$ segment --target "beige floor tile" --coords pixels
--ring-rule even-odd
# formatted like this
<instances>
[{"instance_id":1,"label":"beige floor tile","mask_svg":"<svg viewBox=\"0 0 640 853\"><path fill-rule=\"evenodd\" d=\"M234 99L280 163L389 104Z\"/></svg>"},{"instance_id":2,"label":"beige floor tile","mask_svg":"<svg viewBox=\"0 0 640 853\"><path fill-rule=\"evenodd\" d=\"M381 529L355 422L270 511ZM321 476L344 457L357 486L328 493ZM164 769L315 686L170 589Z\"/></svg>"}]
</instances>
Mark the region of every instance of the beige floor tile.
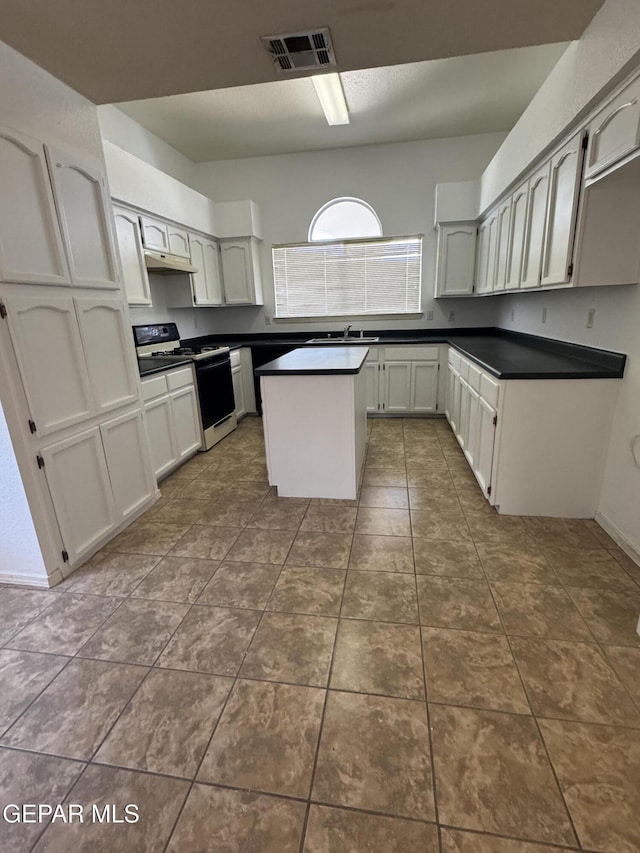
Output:
<instances>
[{"instance_id":1,"label":"beige floor tile","mask_svg":"<svg viewBox=\"0 0 640 853\"><path fill-rule=\"evenodd\" d=\"M358 511L355 533L360 534L402 536L411 536L410 516L408 510L360 507Z\"/></svg>"},{"instance_id":2,"label":"beige floor tile","mask_svg":"<svg viewBox=\"0 0 640 853\"><path fill-rule=\"evenodd\" d=\"M85 814L91 815L94 803L101 810L108 804L116 804L118 819L123 820L123 809L126 804L136 805L139 819L136 823L111 823L90 822L65 824L57 822L48 828L34 849L40 853L108 853L119 850L141 853L153 853L163 850L189 790L189 782L116 768L93 765L87 768L72 791L72 801L82 805Z\"/></svg>"},{"instance_id":3,"label":"beige floor tile","mask_svg":"<svg viewBox=\"0 0 640 853\"><path fill-rule=\"evenodd\" d=\"M446 824L521 838L527 840L571 845L575 840L564 805L535 723L532 718L526 716L437 705L431 705L431 717L440 821Z\"/></svg>"},{"instance_id":4,"label":"beige floor tile","mask_svg":"<svg viewBox=\"0 0 640 853\"><path fill-rule=\"evenodd\" d=\"M640 848L640 783L640 741L636 730L562 721L540 720L540 728L581 843L585 848L623 853L636 853Z\"/></svg>"},{"instance_id":5,"label":"beige floor tile","mask_svg":"<svg viewBox=\"0 0 640 853\"><path fill-rule=\"evenodd\" d=\"M288 499L273 499L267 498L260 506L252 516L247 526L253 528L283 530L297 530L304 516L307 504L307 500L299 504L286 503Z\"/></svg>"},{"instance_id":6,"label":"beige floor tile","mask_svg":"<svg viewBox=\"0 0 640 853\"><path fill-rule=\"evenodd\" d=\"M545 717L640 727L640 714L635 707L626 690L596 645L566 641L521 638L513 637L512 647L535 714Z\"/></svg>"},{"instance_id":7,"label":"beige floor tile","mask_svg":"<svg viewBox=\"0 0 640 853\"><path fill-rule=\"evenodd\" d=\"M572 848L553 846L498 837L494 835L486 835L465 831L442 828L442 853L568 853Z\"/></svg>"},{"instance_id":8,"label":"beige floor tile","mask_svg":"<svg viewBox=\"0 0 640 853\"><path fill-rule=\"evenodd\" d=\"M98 661L74 660L59 674L3 737L2 742L6 745L73 758L89 759L97 748L147 672L146 668Z\"/></svg>"},{"instance_id":9,"label":"beige floor tile","mask_svg":"<svg viewBox=\"0 0 640 853\"><path fill-rule=\"evenodd\" d=\"M419 510L427 512L442 512L462 514L462 508L459 499L455 490L448 490L434 491L434 489L413 487L408 489L409 503L412 510Z\"/></svg>"},{"instance_id":10,"label":"beige floor tile","mask_svg":"<svg viewBox=\"0 0 640 853\"><path fill-rule=\"evenodd\" d=\"M407 488L407 476L406 471L403 466L397 469L379 468L368 465L364 468L363 487L382 487Z\"/></svg>"},{"instance_id":11,"label":"beige floor tile","mask_svg":"<svg viewBox=\"0 0 640 853\"><path fill-rule=\"evenodd\" d=\"M188 604L140 599L127 599L119 608L81 649L78 654L82 657L147 665L153 664L190 608Z\"/></svg>"},{"instance_id":12,"label":"beige floor tile","mask_svg":"<svg viewBox=\"0 0 640 853\"><path fill-rule=\"evenodd\" d=\"M226 486L212 481L196 479L183 485L176 496L184 498L192 498L211 502L220 498L225 490ZM163 493L164 491L164 483L163 485Z\"/></svg>"},{"instance_id":13,"label":"beige floor tile","mask_svg":"<svg viewBox=\"0 0 640 853\"><path fill-rule=\"evenodd\" d=\"M29 590L12 587L2 587L0 591L0 643L4 644L41 613L50 605L58 600L58 593L46 590Z\"/></svg>"},{"instance_id":14,"label":"beige floor tile","mask_svg":"<svg viewBox=\"0 0 640 853\"><path fill-rule=\"evenodd\" d=\"M189 851L242 851L248 853L280 853L298 851L303 830L306 808L304 803L251 792L228 790L201 785L194 785L167 849L167 853L185 853Z\"/></svg>"},{"instance_id":15,"label":"beige floor tile","mask_svg":"<svg viewBox=\"0 0 640 853\"><path fill-rule=\"evenodd\" d=\"M559 579L540 548L536 543L534 546L518 545L507 546L499 543L477 543L476 548L486 575L491 580L497 581L559 585Z\"/></svg>"},{"instance_id":16,"label":"beige floor tile","mask_svg":"<svg viewBox=\"0 0 640 853\"><path fill-rule=\"evenodd\" d=\"M567 548L545 548L545 554L547 561L565 586L574 587L583 587L638 591L637 585L613 557L605 549Z\"/></svg>"},{"instance_id":17,"label":"beige floor tile","mask_svg":"<svg viewBox=\"0 0 640 853\"><path fill-rule=\"evenodd\" d=\"M410 625L342 619L339 626L334 655L330 686L334 689L384 695L412 699L423 699L425 694L419 627Z\"/></svg>"},{"instance_id":18,"label":"beige floor tile","mask_svg":"<svg viewBox=\"0 0 640 853\"><path fill-rule=\"evenodd\" d=\"M348 534L317 533L305 531L300 531L296 536L288 556L288 564L298 566L309 566L346 569L348 564L349 556L353 537Z\"/></svg>"},{"instance_id":19,"label":"beige floor tile","mask_svg":"<svg viewBox=\"0 0 640 853\"><path fill-rule=\"evenodd\" d=\"M329 616L339 616L346 574L345 570L305 567L285 566L282 570L267 606L267 610Z\"/></svg>"},{"instance_id":20,"label":"beige floor tile","mask_svg":"<svg viewBox=\"0 0 640 853\"><path fill-rule=\"evenodd\" d=\"M310 809L303 853L338 853L338 851L351 851L351 853L365 853L365 851L384 851L384 853L407 853L407 851L420 851L420 853L438 853L439 849L437 829L434 825L412 820L374 815L373 814L317 805L312 805Z\"/></svg>"},{"instance_id":21,"label":"beige floor tile","mask_svg":"<svg viewBox=\"0 0 640 853\"><path fill-rule=\"evenodd\" d=\"M437 540L431 540L416 538L414 542L415 569L418 574L458 577L483 578L483 574L474 543L468 542Z\"/></svg>"},{"instance_id":22,"label":"beige floor tile","mask_svg":"<svg viewBox=\"0 0 640 853\"><path fill-rule=\"evenodd\" d=\"M592 636L584 621L565 590L560 587L526 583L513 583L493 582L492 586L496 602L502 618L506 632L513 635L546 637L558 639L592 640Z\"/></svg>"},{"instance_id":23,"label":"beige floor tile","mask_svg":"<svg viewBox=\"0 0 640 853\"><path fill-rule=\"evenodd\" d=\"M257 611L196 605L190 610L161 655L156 665L162 667L231 676L236 675L259 622L261 614Z\"/></svg>"},{"instance_id":24,"label":"beige floor tile","mask_svg":"<svg viewBox=\"0 0 640 853\"><path fill-rule=\"evenodd\" d=\"M211 503L205 499L180 496L161 503L158 508L153 508L151 517L154 522L166 522L176 524L185 524L190 525L196 523L208 508Z\"/></svg>"},{"instance_id":25,"label":"beige floor tile","mask_svg":"<svg viewBox=\"0 0 640 853\"><path fill-rule=\"evenodd\" d=\"M411 537L380 536L355 534L349 561L349 570L413 573L414 569L413 544Z\"/></svg>"},{"instance_id":26,"label":"beige floor tile","mask_svg":"<svg viewBox=\"0 0 640 853\"><path fill-rule=\"evenodd\" d=\"M63 803L66 794L86 766L80 762L0 748L0 798L3 804L14 804ZM43 829L43 823L11 823L3 819L0 823L0 849L5 853L28 853ZM10 809L7 813L8 817L14 811Z\"/></svg>"},{"instance_id":27,"label":"beige floor tile","mask_svg":"<svg viewBox=\"0 0 640 853\"><path fill-rule=\"evenodd\" d=\"M341 613L343 617L403 623L418 624L418 611L414 575L397 573L349 571L346 584Z\"/></svg>"},{"instance_id":28,"label":"beige floor tile","mask_svg":"<svg viewBox=\"0 0 640 853\"><path fill-rule=\"evenodd\" d=\"M57 596L55 601L39 616L11 639L9 645L14 648L58 654L74 655L82 646L117 608L121 603L119 599L90 595L65 594Z\"/></svg>"},{"instance_id":29,"label":"beige floor tile","mask_svg":"<svg viewBox=\"0 0 640 853\"><path fill-rule=\"evenodd\" d=\"M210 504L207 510L201 516L199 520L199 524L208 525L215 527L240 528L245 527L259 507L260 501L248 501L242 502L228 501L225 499L220 499Z\"/></svg>"},{"instance_id":30,"label":"beige floor tile","mask_svg":"<svg viewBox=\"0 0 640 853\"><path fill-rule=\"evenodd\" d=\"M198 603L203 604L247 608L264 609L267 603L281 570L280 566L258 563L249 563L230 561L225 561L219 567L201 594Z\"/></svg>"},{"instance_id":31,"label":"beige floor tile","mask_svg":"<svg viewBox=\"0 0 640 853\"><path fill-rule=\"evenodd\" d=\"M419 575L417 579L420 616L421 624L434 627L458 628L476 631L484 631L501 633L503 629L488 585L485 580L476 579Z\"/></svg>"},{"instance_id":32,"label":"beige floor tile","mask_svg":"<svg viewBox=\"0 0 640 853\"><path fill-rule=\"evenodd\" d=\"M162 559L158 556L148 556L132 554L107 553L102 555L99 561L95 562L91 561L76 572L71 575L65 591L121 597L126 597L157 564Z\"/></svg>"},{"instance_id":33,"label":"beige floor tile","mask_svg":"<svg viewBox=\"0 0 640 853\"><path fill-rule=\"evenodd\" d=\"M535 547L536 541L531 532L526 526L521 518L512 516L499 515L496 513L488 514L484 512L474 512L465 510L466 519L470 529L472 537L475 543L501 544L510 547L519 547L531 548Z\"/></svg>"},{"instance_id":34,"label":"beige floor tile","mask_svg":"<svg viewBox=\"0 0 640 853\"><path fill-rule=\"evenodd\" d=\"M640 672L640 648L609 646L605 646L604 651L610 663L620 679L626 687L640 710L640 678L638 677Z\"/></svg>"},{"instance_id":35,"label":"beige floor tile","mask_svg":"<svg viewBox=\"0 0 640 853\"><path fill-rule=\"evenodd\" d=\"M419 468L413 466L407 469L407 483L410 488L419 488L430 489L435 491L444 490L453 491L453 481L448 468L438 469L431 466L428 468Z\"/></svg>"},{"instance_id":36,"label":"beige floor tile","mask_svg":"<svg viewBox=\"0 0 640 853\"><path fill-rule=\"evenodd\" d=\"M141 770L191 778L195 775L233 683L230 678L170 670L152 669L125 709L96 755L95 761Z\"/></svg>"},{"instance_id":37,"label":"beige floor tile","mask_svg":"<svg viewBox=\"0 0 640 853\"><path fill-rule=\"evenodd\" d=\"M266 483L249 481L245 482L237 482L235 481L227 485L223 495L224 500L245 502L248 501L262 500L270 491L270 486Z\"/></svg>"},{"instance_id":38,"label":"beige floor tile","mask_svg":"<svg viewBox=\"0 0 640 853\"><path fill-rule=\"evenodd\" d=\"M234 561L279 564L283 564L289 552L295 536L294 531L250 529L248 528L242 531L227 555L227 560Z\"/></svg>"},{"instance_id":39,"label":"beige floor tile","mask_svg":"<svg viewBox=\"0 0 640 853\"><path fill-rule=\"evenodd\" d=\"M424 538L434 540L459 541L471 541L471 535L464 514L459 512L411 510L411 525L414 538Z\"/></svg>"},{"instance_id":40,"label":"beige floor tile","mask_svg":"<svg viewBox=\"0 0 640 853\"><path fill-rule=\"evenodd\" d=\"M218 567L220 562L203 559L192 559L168 556L163 558L159 563L142 581L131 594L133 598L194 603Z\"/></svg>"},{"instance_id":41,"label":"beige floor tile","mask_svg":"<svg viewBox=\"0 0 640 853\"><path fill-rule=\"evenodd\" d=\"M408 509L409 504L408 495L406 488L389 487L363 486L361 491L359 505L365 507Z\"/></svg>"},{"instance_id":42,"label":"beige floor tile","mask_svg":"<svg viewBox=\"0 0 640 853\"><path fill-rule=\"evenodd\" d=\"M613 590L568 588L572 599L597 640L603 643L640 647L640 637L637 633L638 615L640 611L640 592L630 590L623 592Z\"/></svg>"},{"instance_id":43,"label":"beige floor tile","mask_svg":"<svg viewBox=\"0 0 640 853\"><path fill-rule=\"evenodd\" d=\"M314 686L327 686L330 662L337 628L337 619L327 617L268 612L263 616L241 667L240 676Z\"/></svg>"},{"instance_id":44,"label":"beige floor tile","mask_svg":"<svg viewBox=\"0 0 640 853\"><path fill-rule=\"evenodd\" d=\"M353 533L357 510L355 506L343 506L315 505L311 504L308 508L300 527L301 531L307 531L348 534Z\"/></svg>"},{"instance_id":45,"label":"beige floor tile","mask_svg":"<svg viewBox=\"0 0 640 853\"><path fill-rule=\"evenodd\" d=\"M312 799L325 803L365 809L399 816L433 820L434 810L428 726L424 702L330 691L326 709L312 794Z\"/></svg>"},{"instance_id":46,"label":"beige floor tile","mask_svg":"<svg viewBox=\"0 0 640 853\"><path fill-rule=\"evenodd\" d=\"M189 529L190 524L151 521L127 529L108 544L111 550L123 553L156 555L161 556L165 555L173 548Z\"/></svg>"},{"instance_id":47,"label":"beige floor tile","mask_svg":"<svg viewBox=\"0 0 640 853\"><path fill-rule=\"evenodd\" d=\"M425 627L422 632L426 673L430 701L527 714L531 712L507 639L503 635Z\"/></svg>"},{"instance_id":48,"label":"beige floor tile","mask_svg":"<svg viewBox=\"0 0 640 853\"><path fill-rule=\"evenodd\" d=\"M189 557L216 560L225 559L231 547L240 534L240 528L207 526L205 525L193 525L171 551L171 556Z\"/></svg>"},{"instance_id":49,"label":"beige floor tile","mask_svg":"<svg viewBox=\"0 0 640 853\"><path fill-rule=\"evenodd\" d=\"M61 670L68 663L69 658L61 656L10 650L0 650L0 735L16 719Z\"/></svg>"},{"instance_id":50,"label":"beige floor tile","mask_svg":"<svg viewBox=\"0 0 640 853\"><path fill-rule=\"evenodd\" d=\"M203 761L198 776L199 781L209 782L270 793L306 798L309 793L326 692L316 688L240 680L236 683Z\"/></svg>"},{"instance_id":51,"label":"beige floor tile","mask_svg":"<svg viewBox=\"0 0 640 853\"><path fill-rule=\"evenodd\" d=\"M540 517L527 517L522 520L539 543L549 548L563 547L592 549L600 547L599 543L582 520L578 519L546 518Z\"/></svg>"}]
</instances>

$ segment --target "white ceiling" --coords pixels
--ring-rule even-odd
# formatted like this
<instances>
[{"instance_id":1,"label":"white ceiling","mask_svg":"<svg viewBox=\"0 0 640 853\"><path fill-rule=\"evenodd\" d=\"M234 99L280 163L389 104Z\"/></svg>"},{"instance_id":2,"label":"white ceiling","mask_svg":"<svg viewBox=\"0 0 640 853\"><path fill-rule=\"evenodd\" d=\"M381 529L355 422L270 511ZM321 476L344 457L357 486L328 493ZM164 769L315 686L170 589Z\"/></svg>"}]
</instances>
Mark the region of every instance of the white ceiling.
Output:
<instances>
[{"instance_id":1,"label":"white ceiling","mask_svg":"<svg viewBox=\"0 0 640 853\"><path fill-rule=\"evenodd\" d=\"M109 103L266 82L278 79L272 61L260 42L260 36L295 32L318 26L330 27L341 72L579 39L604 0L324 0L314 3L297 0L245 0L225 3L212 0L15 0L2 0L0 7L0 38L96 103Z\"/></svg>"},{"instance_id":2,"label":"white ceiling","mask_svg":"<svg viewBox=\"0 0 640 853\"><path fill-rule=\"evenodd\" d=\"M343 73L341 77L351 119L350 125L328 127L310 79L302 78L124 103L116 105L136 121L196 162L381 143L509 131L568 45L564 43L516 49Z\"/></svg>"}]
</instances>

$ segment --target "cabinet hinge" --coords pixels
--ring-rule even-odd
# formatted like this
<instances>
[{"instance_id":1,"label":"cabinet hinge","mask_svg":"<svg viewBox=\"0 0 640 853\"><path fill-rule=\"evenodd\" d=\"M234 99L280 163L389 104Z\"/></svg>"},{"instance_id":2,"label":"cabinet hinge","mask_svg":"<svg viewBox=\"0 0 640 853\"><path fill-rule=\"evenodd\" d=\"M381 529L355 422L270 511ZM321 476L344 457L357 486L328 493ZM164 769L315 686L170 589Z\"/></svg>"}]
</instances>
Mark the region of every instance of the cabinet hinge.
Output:
<instances>
[{"instance_id":1,"label":"cabinet hinge","mask_svg":"<svg viewBox=\"0 0 640 853\"><path fill-rule=\"evenodd\" d=\"M496 414L493 418L493 425L496 426L498 421L498 417Z\"/></svg>"},{"instance_id":2,"label":"cabinet hinge","mask_svg":"<svg viewBox=\"0 0 640 853\"><path fill-rule=\"evenodd\" d=\"M31 419L28 420L28 425L31 433L33 434L37 432L37 428L35 422Z\"/></svg>"},{"instance_id":3,"label":"cabinet hinge","mask_svg":"<svg viewBox=\"0 0 640 853\"><path fill-rule=\"evenodd\" d=\"M569 278L573 275L574 265L572 262L568 267L567 272L567 277Z\"/></svg>"},{"instance_id":4,"label":"cabinet hinge","mask_svg":"<svg viewBox=\"0 0 640 853\"><path fill-rule=\"evenodd\" d=\"M39 468L41 469L45 467L45 462L43 457L39 454L36 457L37 463Z\"/></svg>"},{"instance_id":5,"label":"cabinet hinge","mask_svg":"<svg viewBox=\"0 0 640 853\"><path fill-rule=\"evenodd\" d=\"M69 562L69 555L67 551L63 549L61 553L62 555L63 562Z\"/></svg>"},{"instance_id":6,"label":"cabinet hinge","mask_svg":"<svg viewBox=\"0 0 640 853\"><path fill-rule=\"evenodd\" d=\"M382 409L385 410L385 404L383 401L382 405Z\"/></svg>"},{"instance_id":7,"label":"cabinet hinge","mask_svg":"<svg viewBox=\"0 0 640 853\"><path fill-rule=\"evenodd\" d=\"M5 305L1 300L0 303L0 318L5 319L7 318L7 310Z\"/></svg>"},{"instance_id":8,"label":"cabinet hinge","mask_svg":"<svg viewBox=\"0 0 640 853\"><path fill-rule=\"evenodd\" d=\"M491 495L492 490L492 486L490 484L487 489L487 494L490 495Z\"/></svg>"},{"instance_id":9,"label":"cabinet hinge","mask_svg":"<svg viewBox=\"0 0 640 853\"><path fill-rule=\"evenodd\" d=\"M384 363L382 367L383 371L387 370L386 369L386 363Z\"/></svg>"}]
</instances>

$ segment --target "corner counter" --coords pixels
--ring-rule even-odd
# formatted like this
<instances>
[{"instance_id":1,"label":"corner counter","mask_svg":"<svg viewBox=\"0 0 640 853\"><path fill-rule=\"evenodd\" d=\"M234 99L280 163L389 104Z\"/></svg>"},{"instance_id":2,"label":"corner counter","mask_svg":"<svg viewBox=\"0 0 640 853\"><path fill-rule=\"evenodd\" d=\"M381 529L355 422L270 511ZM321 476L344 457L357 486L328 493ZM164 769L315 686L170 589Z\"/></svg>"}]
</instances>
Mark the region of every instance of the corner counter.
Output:
<instances>
[{"instance_id":1,"label":"corner counter","mask_svg":"<svg viewBox=\"0 0 640 853\"><path fill-rule=\"evenodd\" d=\"M364 367L369 348L333 345L308 349L297 349L256 369L255 374L260 377L263 409L263 422L269 483L277 487L278 495L282 497L356 499L360 480L366 445L366 383Z\"/></svg>"}]
</instances>

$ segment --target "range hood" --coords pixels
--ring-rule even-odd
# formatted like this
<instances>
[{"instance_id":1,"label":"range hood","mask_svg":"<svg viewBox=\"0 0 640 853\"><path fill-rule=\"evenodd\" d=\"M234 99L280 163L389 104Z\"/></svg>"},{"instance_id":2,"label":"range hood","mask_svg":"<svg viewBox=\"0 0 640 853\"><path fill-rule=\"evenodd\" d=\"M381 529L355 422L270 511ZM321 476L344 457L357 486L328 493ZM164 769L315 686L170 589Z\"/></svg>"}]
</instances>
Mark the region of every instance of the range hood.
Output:
<instances>
[{"instance_id":1,"label":"range hood","mask_svg":"<svg viewBox=\"0 0 640 853\"><path fill-rule=\"evenodd\" d=\"M156 252L145 251L144 256L147 269L156 273L173 273L178 272L193 273L197 273L198 269L185 259L173 255Z\"/></svg>"}]
</instances>

